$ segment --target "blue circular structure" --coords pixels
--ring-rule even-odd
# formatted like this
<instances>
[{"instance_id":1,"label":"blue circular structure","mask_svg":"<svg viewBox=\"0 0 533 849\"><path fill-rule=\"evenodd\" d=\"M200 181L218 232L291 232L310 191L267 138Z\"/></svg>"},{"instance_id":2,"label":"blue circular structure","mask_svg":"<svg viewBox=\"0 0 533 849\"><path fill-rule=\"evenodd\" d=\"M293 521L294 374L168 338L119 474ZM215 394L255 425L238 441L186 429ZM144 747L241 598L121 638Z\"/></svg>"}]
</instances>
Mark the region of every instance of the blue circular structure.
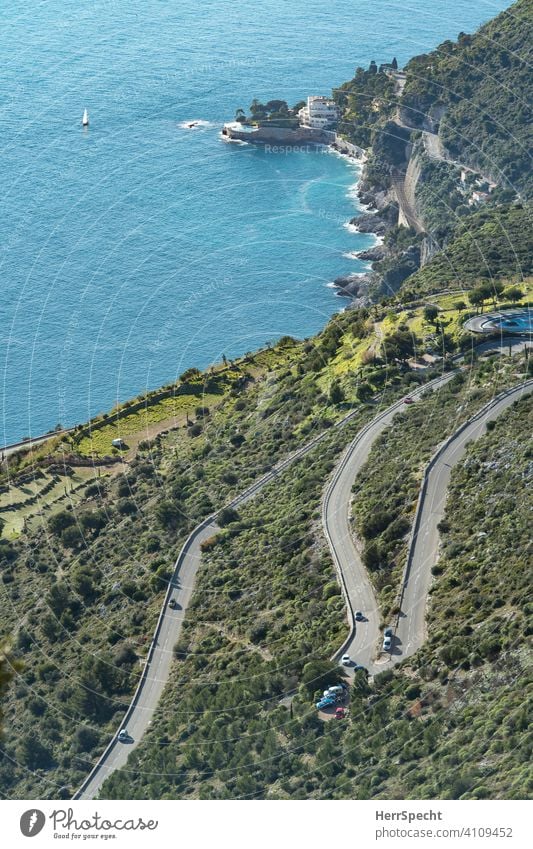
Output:
<instances>
[{"instance_id":1,"label":"blue circular structure","mask_svg":"<svg viewBox=\"0 0 533 849\"><path fill-rule=\"evenodd\" d=\"M527 307L526 308L514 309L493 312L476 316L467 320L464 325L465 329L475 333L488 334L497 333L519 335L531 335L533 332L533 310Z\"/></svg>"}]
</instances>

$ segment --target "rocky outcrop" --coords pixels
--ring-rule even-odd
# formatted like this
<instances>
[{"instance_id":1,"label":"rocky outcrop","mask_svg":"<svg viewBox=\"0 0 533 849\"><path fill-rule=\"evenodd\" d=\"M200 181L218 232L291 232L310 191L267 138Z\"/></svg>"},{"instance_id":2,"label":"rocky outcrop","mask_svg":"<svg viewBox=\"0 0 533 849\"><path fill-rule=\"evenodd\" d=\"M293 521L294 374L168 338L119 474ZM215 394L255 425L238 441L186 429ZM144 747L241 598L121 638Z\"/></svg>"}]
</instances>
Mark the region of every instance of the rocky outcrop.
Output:
<instances>
[{"instance_id":1,"label":"rocky outcrop","mask_svg":"<svg viewBox=\"0 0 533 849\"><path fill-rule=\"evenodd\" d=\"M371 213L355 217L350 220L350 224L360 233L370 233L378 235L384 235L391 226L388 222L376 214L375 213Z\"/></svg>"},{"instance_id":2,"label":"rocky outcrop","mask_svg":"<svg viewBox=\"0 0 533 849\"><path fill-rule=\"evenodd\" d=\"M419 245L412 245L400 254L394 257L394 261L389 268L380 269L380 290L382 294L389 295L396 292L407 277L416 272L420 266L420 249Z\"/></svg>"},{"instance_id":3,"label":"rocky outcrop","mask_svg":"<svg viewBox=\"0 0 533 849\"><path fill-rule=\"evenodd\" d=\"M387 249L385 245L379 244L365 250L360 251L355 254L355 258L365 261L378 262L384 259L387 254Z\"/></svg>"},{"instance_id":4,"label":"rocky outcrop","mask_svg":"<svg viewBox=\"0 0 533 849\"><path fill-rule=\"evenodd\" d=\"M376 276L371 273L366 274L353 274L336 278L333 283L339 294L353 299L357 299L359 306L368 304L371 300L369 294L370 288L376 284Z\"/></svg>"},{"instance_id":5,"label":"rocky outcrop","mask_svg":"<svg viewBox=\"0 0 533 849\"><path fill-rule=\"evenodd\" d=\"M398 110L398 118L400 123L407 128L422 130L434 133L438 132L440 122L446 113L446 106L440 102L428 104L425 99L418 98L412 95L406 96L404 93L404 98Z\"/></svg>"}]
</instances>

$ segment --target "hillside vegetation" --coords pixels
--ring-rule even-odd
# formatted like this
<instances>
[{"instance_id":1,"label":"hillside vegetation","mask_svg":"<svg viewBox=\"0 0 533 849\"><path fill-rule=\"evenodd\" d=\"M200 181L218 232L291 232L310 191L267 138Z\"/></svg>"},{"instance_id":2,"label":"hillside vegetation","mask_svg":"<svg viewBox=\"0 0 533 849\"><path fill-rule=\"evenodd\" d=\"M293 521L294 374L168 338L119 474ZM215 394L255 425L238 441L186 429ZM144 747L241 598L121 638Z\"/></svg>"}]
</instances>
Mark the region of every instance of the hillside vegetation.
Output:
<instances>
[{"instance_id":1,"label":"hillside vegetation","mask_svg":"<svg viewBox=\"0 0 533 849\"><path fill-rule=\"evenodd\" d=\"M335 91L344 114L339 128L346 137L368 149L361 185L361 198L376 209L376 232L385 232L386 256L373 263L374 275L367 281L371 292L388 295L402 288L411 297L448 288L471 288L484 279L515 278L519 281L531 274L532 239L531 216L531 104L533 97L530 57L533 16L533 0L520 0L472 35L461 33L456 42L446 41L435 50L409 60L400 78L389 65L357 70L354 78ZM402 236L398 236L397 220L408 220L410 227L401 226ZM404 219L398 219L397 203L403 204ZM365 229L373 226L367 219Z\"/></svg>"},{"instance_id":2,"label":"hillside vegetation","mask_svg":"<svg viewBox=\"0 0 533 849\"><path fill-rule=\"evenodd\" d=\"M324 543L312 517L321 479L329 467L329 448L294 467L254 505L247 505L223 533L213 540L204 560L199 586L183 637L177 647L175 669L152 729L129 761L127 769L116 773L103 785L103 798L469 798L520 798L533 789L528 783L528 749L523 736L527 726L526 685L531 676L523 641L532 620L526 604L525 563L529 522L525 478L531 470L531 449L526 445L531 426L531 400L516 405L470 452L454 476L446 519L443 557L436 568L430 615L430 640L420 653L395 669L378 674L370 685L359 672L350 693L350 712L348 721L323 723L311 703L334 673L326 658L338 639L342 605L338 588L325 564Z\"/></svg>"},{"instance_id":3,"label":"hillside vegetation","mask_svg":"<svg viewBox=\"0 0 533 849\"><path fill-rule=\"evenodd\" d=\"M460 423L469 418L496 394L517 381L517 358L482 359L470 372L459 373L447 384L425 399L424 403L406 407L396 416L392 425L377 440L364 467L354 483L353 518L357 537L361 540L363 559L375 586L380 603L383 621L388 622L394 611L407 552L407 543L413 520L425 466L439 445L456 430Z\"/></svg>"},{"instance_id":4,"label":"hillside vegetation","mask_svg":"<svg viewBox=\"0 0 533 849\"><path fill-rule=\"evenodd\" d=\"M460 34L456 42L446 41L431 53L413 58L405 67L407 78L401 102L402 115L410 125L421 128L427 125L428 116L443 115L437 123L442 141L452 157L490 176L499 184L530 199L532 190L531 155L533 140L531 125L531 104L533 100L533 82L529 62L533 31L533 0L520 0L481 28L474 35Z\"/></svg>"},{"instance_id":5,"label":"hillside vegetation","mask_svg":"<svg viewBox=\"0 0 533 849\"><path fill-rule=\"evenodd\" d=\"M445 289L468 289L484 281L492 281L504 278L512 278L520 282L533 273L533 231L531 227L531 211L520 205L503 205L480 210L457 224L453 238L447 246L433 257L430 262L403 283L404 297L410 298Z\"/></svg>"},{"instance_id":6,"label":"hillside vegetation","mask_svg":"<svg viewBox=\"0 0 533 849\"><path fill-rule=\"evenodd\" d=\"M76 480L73 494L71 461L84 462L86 472L97 459L101 432L106 433L103 452L116 428L138 414L142 436L142 409L133 414L131 403L93 425L79 428L67 443L58 439L4 468L4 482L22 492L41 480L41 462L53 462L62 496L52 503L43 498L11 511L0 544L3 635L13 642L13 659L21 663L5 698L5 752L0 761L0 788L6 796L37 798L71 793L116 728L135 687L176 555L187 534L201 519L223 505L276 462L317 433L330 430L336 435L327 454L317 456L315 476L304 474L301 495L294 494L295 512L280 520L278 558L266 542L256 563L263 564L260 592L275 596L267 572L283 565L285 546L295 554L286 567L309 566L302 588L291 590L291 581L280 572L280 602L314 584L317 595L335 605L334 621L324 613L316 641L317 650L326 657L345 629L345 616L328 553L315 557L290 529L315 511L331 459L350 434L330 427L351 409L359 409L359 422L373 415L372 398L385 391L393 398L432 376L431 369L418 376L404 362L414 343L391 349L392 359L377 362L373 355L363 364L359 356L373 341L373 323L368 313L348 312L333 319L319 336L302 344L285 337L274 349L228 364L220 379L224 390L213 397L211 374L182 376L194 391L177 397L191 397L194 405L185 422L178 416L154 439L136 439L139 446L128 462L94 467L92 477ZM234 615L244 578L225 562L242 556L217 547L221 559L213 585L220 602L230 600ZM246 648L261 638L228 617L226 603L212 617L226 615L223 628ZM299 607L288 615L302 634L301 658L306 658L307 613ZM253 542L269 531L266 522L248 525L250 557L255 550ZM34 510L18 533L17 511ZM237 528L229 524L228 547ZM144 408L150 423L152 410L147 400ZM160 402L156 394L152 400L157 412ZM305 506L297 506L309 489Z\"/></svg>"}]
</instances>

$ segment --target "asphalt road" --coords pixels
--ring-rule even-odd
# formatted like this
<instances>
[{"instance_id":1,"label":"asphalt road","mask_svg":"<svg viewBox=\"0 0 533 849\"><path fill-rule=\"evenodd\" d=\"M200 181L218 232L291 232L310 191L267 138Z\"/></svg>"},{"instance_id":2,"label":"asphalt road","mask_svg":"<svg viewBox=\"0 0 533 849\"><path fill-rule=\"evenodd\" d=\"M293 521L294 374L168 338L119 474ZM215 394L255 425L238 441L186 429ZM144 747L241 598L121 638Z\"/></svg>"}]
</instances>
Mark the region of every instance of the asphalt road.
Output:
<instances>
[{"instance_id":1,"label":"asphalt road","mask_svg":"<svg viewBox=\"0 0 533 849\"><path fill-rule=\"evenodd\" d=\"M184 617L193 592L196 575L200 563L201 543L218 531L215 514L200 524L187 539L177 560L138 687L122 723L132 737L130 743L121 743L114 737L96 764L87 764L91 771L73 798L78 799L93 799L97 797L104 781L115 770L125 766L129 754L139 743L149 727L160 698L169 677L173 648L179 637ZM338 654L349 652L372 672L384 667L378 662L372 662L372 646L376 647L376 630L379 625L375 597L350 535L348 525L348 514L353 480L368 453L375 438L389 423L404 403L400 400L379 415L361 431L342 457L324 498L328 539L334 539L333 555L348 603L349 616L359 609L367 615L369 621L358 625ZM280 462L226 506L236 506L249 500L295 461L315 448L330 431L325 431ZM416 398L430 387L441 385L452 377L451 372L412 392L411 397ZM341 427L358 412L354 410L334 426ZM176 600L177 609L171 609L168 602L172 599Z\"/></svg>"},{"instance_id":2,"label":"asphalt road","mask_svg":"<svg viewBox=\"0 0 533 849\"><path fill-rule=\"evenodd\" d=\"M518 307L514 309L497 310L479 314L466 321L464 327L471 332L481 334L500 332L505 343L505 334L510 332L531 338L531 330L515 328L510 331L509 328L504 328L503 333L497 325L498 320L503 319L509 321L516 317L523 318L524 314L528 314L527 308L522 307Z\"/></svg>"},{"instance_id":3,"label":"asphalt road","mask_svg":"<svg viewBox=\"0 0 533 849\"><path fill-rule=\"evenodd\" d=\"M487 422L494 420L518 399L533 391L533 380L529 380L517 387L507 391L496 397L465 425L459 428L440 448L428 465L422 486L413 527L413 532L403 585L401 608L393 641L391 660L396 662L416 652L426 639L426 608L431 579L431 569L438 559L439 537L437 526L444 516L448 486L453 468L464 456L468 443L477 439L485 433Z\"/></svg>"},{"instance_id":4,"label":"asphalt road","mask_svg":"<svg viewBox=\"0 0 533 849\"><path fill-rule=\"evenodd\" d=\"M129 742L121 743L114 737L73 798L78 799L96 799L104 781L115 770L125 766L129 754L139 743L151 724L154 713L169 677L173 648L179 637L184 617L193 592L195 580L201 557L201 543L219 531L215 513L195 528L185 543L175 564L172 580L168 589L139 685L122 723L122 727L126 727L130 736ZM296 460L313 450L330 432L325 431L281 461L226 506L235 507L251 499L266 485L270 483ZM334 426L341 427L353 417L357 411L352 411ZM177 606L174 610L168 605L173 598Z\"/></svg>"},{"instance_id":5,"label":"asphalt road","mask_svg":"<svg viewBox=\"0 0 533 849\"><path fill-rule=\"evenodd\" d=\"M372 585L350 528L350 520L353 482L366 462L376 439L391 424L394 417L404 406L403 398L387 409L361 430L345 451L325 491L322 507L322 521L324 530L341 582L348 610L348 621L352 632L335 657L347 653L355 663L365 666L372 673L379 672L390 658L377 658L377 649L380 638L380 614ZM448 373L410 393L410 397L416 401L430 388L435 391L450 380L454 373ZM365 621L354 622L355 611L362 611ZM353 667L347 667L348 672L353 672Z\"/></svg>"}]
</instances>

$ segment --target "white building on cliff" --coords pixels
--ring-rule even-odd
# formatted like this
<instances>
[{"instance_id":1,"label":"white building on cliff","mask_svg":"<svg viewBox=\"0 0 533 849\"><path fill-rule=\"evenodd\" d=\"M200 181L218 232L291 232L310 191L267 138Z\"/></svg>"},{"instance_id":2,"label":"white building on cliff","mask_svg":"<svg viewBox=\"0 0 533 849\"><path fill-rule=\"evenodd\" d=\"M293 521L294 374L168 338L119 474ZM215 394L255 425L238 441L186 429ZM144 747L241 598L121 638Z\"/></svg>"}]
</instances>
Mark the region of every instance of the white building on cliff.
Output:
<instances>
[{"instance_id":1,"label":"white building on cliff","mask_svg":"<svg viewBox=\"0 0 533 849\"><path fill-rule=\"evenodd\" d=\"M322 96L309 96L307 100L307 105L300 110L298 114L300 126L316 129L326 129L334 125L338 120L340 116L340 109L332 99Z\"/></svg>"}]
</instances>

